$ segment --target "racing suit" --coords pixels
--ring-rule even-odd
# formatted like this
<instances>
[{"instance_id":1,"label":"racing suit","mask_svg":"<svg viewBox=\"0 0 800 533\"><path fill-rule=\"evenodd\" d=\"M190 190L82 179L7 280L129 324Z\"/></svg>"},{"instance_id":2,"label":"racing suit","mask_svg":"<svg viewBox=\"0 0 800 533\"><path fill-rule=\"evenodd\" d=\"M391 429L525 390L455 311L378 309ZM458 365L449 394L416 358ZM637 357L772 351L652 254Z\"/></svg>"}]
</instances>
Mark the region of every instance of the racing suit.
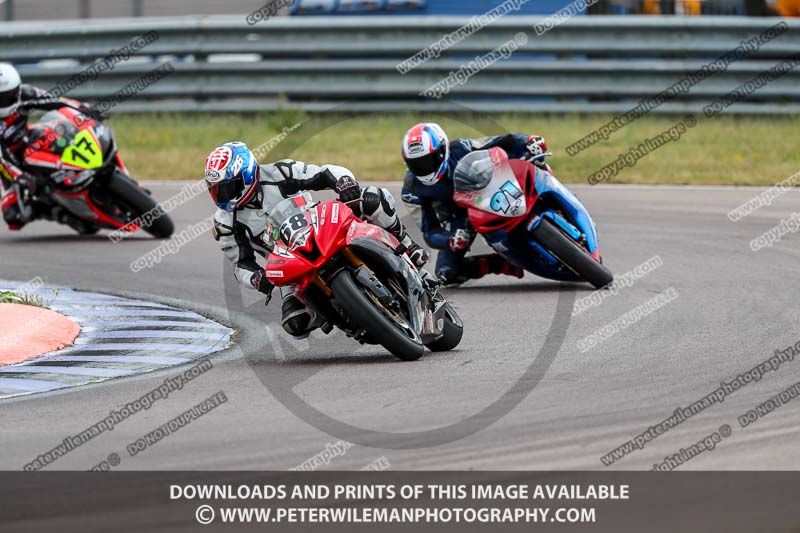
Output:
<instances>
[{"instance_id":1,"label":"racing suit","mask_svg":"<svg viewBox=\"0 0 800 533\"><path fill-rule=\"evenodd\" d=\"M421 217L418 221L427 246L439 250L435 268L435 274L447 284L461 283L469 279L478 279L489 273L510 275L522 278L524 271L496 253L485 255L465 257L477 234L469 222L467 210L457 205L453 199L455 169L461 159L473 151L499 147L506 151L510 158L520 158L529 155L528 143L531 136L520 134L508 134L499 136L476 139L460 138L449 142L449 155L444 176L432 186L425 185L408 171L405 176L401 199L412 212L417 212ZM450 249L454 240L461 241L461 249ZM545 163L538 163L544 169L549 170Z\"/></svg>"},{"instance_id":2,"label":"racing suit","mask_svg":"<svg viewBox=\"0 0 800 533\"><path fill-rule=\"evenodd\" d=\"M243 287L260 291L270 296L272 289L271 284L263 278L263 269L256 261L256 254L265 257L271 252L274 242L268 230L268 214L281 201L302 191L333 190L341 178L352 178L353 173L346 168L334 165L319 166L291 160L283 160L275 163L261 165L258 188L252 200L232 212L218 209L214 216L214 238L218 240L225 255L233 263L235 278ZM397 214L393 197L387 189L369 185L361 190L359 203L349 204L357 216L392 233L406 250L421 250L409 237ZM311 313L292 291L282 288L282 325L284 330L294 337L303 338L319 325ZM426 251L421 258L415 261L420 266L428 257Z\"/></svg>"},{"instance_id":3,"label":"racing suit","mask_svg":"<svg viewBox=\"0 0 800 533\"><path fill-rule=\"evenodd\" d=\"M29 109L48 110L56 109L68 105L90 110L90 106L83 105L74 100L51 98L43 89L24 84L21 87L21 105L16 111L7 117L0 119L0 206L5 221L10 230L18 230L38 216L26 201L36 190L36 179L22 170L21 166L25 157L25 151L36 139L31 139L28 127ZM58 220L69 224L72 220ZM20 202L24 208L20 210ZM18 199L18 193L23 197ZM64 217L69 215L64 211Z\"/></svg>"}]
</instances>

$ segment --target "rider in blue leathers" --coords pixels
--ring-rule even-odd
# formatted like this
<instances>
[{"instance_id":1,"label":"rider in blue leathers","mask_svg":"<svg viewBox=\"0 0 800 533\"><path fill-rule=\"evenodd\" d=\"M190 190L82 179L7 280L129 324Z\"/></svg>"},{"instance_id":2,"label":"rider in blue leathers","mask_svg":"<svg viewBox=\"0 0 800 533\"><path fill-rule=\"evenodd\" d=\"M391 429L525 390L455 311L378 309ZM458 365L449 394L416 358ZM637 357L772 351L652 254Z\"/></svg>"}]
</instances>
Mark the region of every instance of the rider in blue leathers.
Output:
<instances>
[{"instance_id":1,"label":"rider in blue leathers","mask_svg":"<svg viewBox=\"0 0 800 533\"><path fill-rule=\"evenodd\" d=\"M403 139L402 155L408 169L404 181L401 199L412 212L419 210L421 215L420 225L425 241L429 247L439 250L435 271L438 277L448 285L459 284L471 279L477 279L489 274L504 274L521 278L525 272L496 253L465 257L477 234L469 221L466 209L459 206L453 201L455 168L460 160L472 151L498 147L506 151L510 158L529 159L545 170L551 171L542 158L548 148L543 137L533 135L512 134L476 139L461 138L450 141L440 126L434 123L420 123L408 130Z\"/></svg>"}]
</instances>

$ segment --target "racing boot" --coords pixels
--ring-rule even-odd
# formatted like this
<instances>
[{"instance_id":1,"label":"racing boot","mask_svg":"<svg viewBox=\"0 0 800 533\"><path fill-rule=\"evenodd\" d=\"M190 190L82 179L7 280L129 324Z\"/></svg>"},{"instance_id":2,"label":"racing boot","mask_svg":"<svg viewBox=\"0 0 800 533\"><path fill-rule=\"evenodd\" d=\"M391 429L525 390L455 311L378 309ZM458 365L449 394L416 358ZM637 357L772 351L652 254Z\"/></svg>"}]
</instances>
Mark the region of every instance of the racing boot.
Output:
<instances>
[{"instance_id":1,"label":"racing boot","mask_svg":"<svg viewBox=\"0 0 800 533\"><path fill-rule=\"evenodd\" d=\"M28 223L36 219L37 217L32 205L33 196L36 190L36 181L30 176L26 174L22 174L13 182L9 184L4 181L6 189L0 200L3 217L10 230L17 231L21 229Z\"/></svg>"},{"instance_id":2,"label":"racing boot","mask_svg":"<svg viewBox=\"0 0 800 533\"><path fill-rule=\"evenodd\" d=\"M468 279L479 279L488 274L500 274L512 276L521 279L524 275L524 269L513 264L503 257L497 254L491 254L487 255L473 256L465 259L459 270L459 276Z\"/></svg>"},{"instance_id":3,"label":"racing boot","mask_svg":"<svg viewBox=\"0 0 800 533\"><path fill-rule=\"evenodd\" d=\"M2 204L2 212L3 218L10 230L15 231L21 230L22 228L28 221L23 217L21 212L17 203L17 193L14 189L6 191L0 199L0 203Z\"/></svg>"},{"instance_id":4,"label":"racing boot","mask_svg":"<svg viewBox=\"0 0 800 533\"><path fill-rule=\"evenodd\" d=\"M80 235L91 235L98 232L99 228L83 220L62 208L61 207L57 207L52 210L52 219L59 223L70 227Z\"/></svg>"}]
</instances>

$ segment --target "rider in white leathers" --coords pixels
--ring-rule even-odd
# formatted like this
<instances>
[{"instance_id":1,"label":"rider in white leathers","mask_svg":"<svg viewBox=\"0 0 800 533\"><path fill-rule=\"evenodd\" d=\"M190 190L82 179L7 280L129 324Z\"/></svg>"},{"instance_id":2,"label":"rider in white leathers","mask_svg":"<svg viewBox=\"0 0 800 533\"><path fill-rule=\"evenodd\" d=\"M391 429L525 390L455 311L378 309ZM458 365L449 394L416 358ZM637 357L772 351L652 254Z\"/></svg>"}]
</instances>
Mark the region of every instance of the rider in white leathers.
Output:
<instances>
[{"instance_id":1,"label":"rider in white leathers","mask_svg":"<svg viewBox=\"0 0 800 533\"><path fill-rule=\"evenodd\" d=\"M395 235L414 263L421 267L429 258L429 252L411 240L397 214L394 199L388 189L370 186L361 189L350 170L336 165L319 166L291 160L284 160L259 166L255 157L244 143L228 143L215 149L206 161L206 181L218 209L214 216L214 237L219 241L226 256L234 265L235 277L243 287L258 290L266 295L268 303L273 287L256 261L256 254L266 257L270 252L274 241L268 231L268 213L281 201L302 191L335 190L341 201L348 202L357 215ZM293 336L303 338L319 325L304 304L290 290L282 291L282 324L285 331Z\"/></svg>"}]
</instances>

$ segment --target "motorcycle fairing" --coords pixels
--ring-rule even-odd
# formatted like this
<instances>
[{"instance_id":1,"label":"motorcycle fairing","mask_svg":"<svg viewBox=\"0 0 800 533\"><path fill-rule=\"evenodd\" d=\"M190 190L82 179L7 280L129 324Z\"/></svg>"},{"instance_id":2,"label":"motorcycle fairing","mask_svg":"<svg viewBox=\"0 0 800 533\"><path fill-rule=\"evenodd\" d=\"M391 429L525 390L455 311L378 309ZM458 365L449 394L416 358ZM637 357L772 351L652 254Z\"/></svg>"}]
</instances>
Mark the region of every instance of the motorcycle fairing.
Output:
<instances>
[{"instance_id":1,"label":"motorcycle fairing","mask_svg":"<svg viewBox=\"0 0 800 533\"><path fill-rule=\"evenodd\" d=\"M535 180L535 186L540 197L545 198L552 196L563 209L571 221L578 225L578 230L586 236L586 245L589 251L595 256L598 252L598 242L595 224L588 212L575 195L550 174L536 167ZM551 219L571 235L575 228L562 217L556 217L551 215Z\"/></svg>"},{"instance_id":2,"label":"motorcycle fairing","mask_svg":"<svg viewBox=\"0 0 800 533\"><path fill-rule=\"evenodd\" d=\"M459 170L456 181L455 201L461 205L468 204L470 208L475 209L498 216L508 218L515 218L524 215L527 211L527 207L523 184L519 182L509 162L507 154L501 148L492 148L488 150L476 151L465 157L459 164Z\"/></svg>"}]
</instances>

